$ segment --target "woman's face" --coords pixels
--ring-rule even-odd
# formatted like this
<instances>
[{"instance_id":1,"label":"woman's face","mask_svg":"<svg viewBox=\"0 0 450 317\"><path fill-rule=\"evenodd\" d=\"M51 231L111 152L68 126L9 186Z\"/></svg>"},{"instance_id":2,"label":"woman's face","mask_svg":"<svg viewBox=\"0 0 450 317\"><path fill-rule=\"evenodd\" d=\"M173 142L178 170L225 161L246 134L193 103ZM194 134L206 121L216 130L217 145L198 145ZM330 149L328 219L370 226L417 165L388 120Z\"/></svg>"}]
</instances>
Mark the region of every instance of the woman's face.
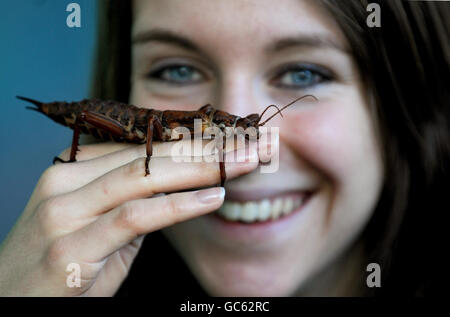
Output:
<instances>
[{"instance_id":1,"label":"woman's face","mask_svg":"<svg viewBox=\"0 0 450 317\"><path fill-rule=\"evenodd\" d=\"M378 199L382 182L383 169L375 125L369 113L368 98L364 93L345 38L333 20L311 1L291 0L243 0L221 1L199 0L184 1L170 0L136 0L134 4L132 62L132 80L131 103L151 108L182 110L195 110L207 103L230 113L241 116L261 112L267 105L274 104L281 106L302 95L313 94L319 101L307 97L285 110L283 118L277 116L267 124L280 128L279 171L263 175L259 170L226 183L226 201L219 217L218 212L164 229L164 233L179 252L206 291L213 295L262 296L293 295L322 269L331 268L335 259L355 241L372 214ZM223 220L225 215L233 220Z\"/></svg>"}]
</instances>

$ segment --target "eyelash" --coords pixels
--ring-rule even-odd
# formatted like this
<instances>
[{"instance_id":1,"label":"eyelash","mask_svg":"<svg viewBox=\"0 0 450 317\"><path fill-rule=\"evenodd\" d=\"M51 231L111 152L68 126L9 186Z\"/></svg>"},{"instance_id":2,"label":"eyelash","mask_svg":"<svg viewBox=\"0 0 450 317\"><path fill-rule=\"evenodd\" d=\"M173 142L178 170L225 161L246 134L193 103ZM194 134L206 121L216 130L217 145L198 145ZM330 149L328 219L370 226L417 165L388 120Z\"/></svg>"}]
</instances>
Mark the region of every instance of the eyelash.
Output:
<instances>
[{"instance_id":1,"label":"eyelash","mask_svg":"<svg viewBox=\"0 0 450 317\"><path fill-rule=\"evenodd\" d=\"M329 70L319 66L311 64L288 64L279 68L270 82L276 87L284 89L307 89L319 84L333 80L333 76ZM170 85L179 86L183 86L197 84L203 81L205 77L205 75L195 67L185 64L174 64L162 66L151 72L146 76L151 79L160 81ZM310 82L301 84L290 84L280 83L284 79L292 79L292 77L288 78L285 77L290 74L293 76L297 73L308 77ZM187 71L195 75L196 79L191 80L164 78L165 77L170 76L170 71Z\"/></svg>"},{"instance_id":2,"label":"eyelash","mask_svg":"<svg viewBox=\"0 0 450 317\"><path fill-rule=\"evenodd\" d=\"M275 74L274 79L270 80L272 84L279 88L288 89L306 89L311 88L316 85L331 81L332 81L334 77L331 72L323 67L312 64L288 64L281 67ZM296 73L301 73L305 76L309 76L310 82L306 84L284 84L279 82L290 73L292 75Z\"/></svg>"},{"instance_id":3,"label":"eyelash","mask_svg":"<svg viewBox=\"0 0 450 317\"><path fill-rule=\"evenodd\" d=\"M174 64L162 66L155 70L150 72L147 76L148 78L160 81L172 85L185 85L196 84L202 81L204 77L203 73L196 69L196 67L184 64ZM170 72L172 70L182 70L182 69L191 71L196 72L197 77L202 77L201 79L197 79L193 81L187 82L183 80L172 79L168 78L163 78L166 72Z\"/></svg>"}]
</instances>

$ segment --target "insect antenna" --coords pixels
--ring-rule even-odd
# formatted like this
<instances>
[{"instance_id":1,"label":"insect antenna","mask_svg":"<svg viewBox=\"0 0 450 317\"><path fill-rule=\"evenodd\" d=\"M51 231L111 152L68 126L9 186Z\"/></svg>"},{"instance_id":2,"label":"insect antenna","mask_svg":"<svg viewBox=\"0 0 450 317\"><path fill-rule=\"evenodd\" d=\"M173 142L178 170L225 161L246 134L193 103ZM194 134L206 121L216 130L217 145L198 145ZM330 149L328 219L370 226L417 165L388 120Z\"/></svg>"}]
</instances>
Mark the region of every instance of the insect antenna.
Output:
<instances>
[{"instance_id":1,"label":"insect antenna","mask_svg":"<svg viewBox=\"0 0 450 317\"><path fill-rule=\"evenodd\" d=\"M261 114L257 123L259 123L261 120L264 114L269 108L274 107L278 110L278 112L280 111L279 107L275 105L270 105L268 106L267 106L263 112ZM280 115L282 116L281 112Z\"/></svg>"},{"instance_id":2,"label":"insect antenna","mask_svg":"<svg viewBox=\"0 0 450 317\"><path fill-rule=\"evenodd\" d=\"M276 106L272 105L266 108L263 113L270 107L273 106L277 108L278 110L277 112L272 115L262 123L258 124L258 126L262 126L265 124L275 116L279 113L282 117L282 113L281 112L288 107L300 100L307 97L311 97L318 101L318 100L315 96L311 95L305 95L296 99L279 109ZM261 116L262 118L262 115Z\"/></svg>"}]
</instances>

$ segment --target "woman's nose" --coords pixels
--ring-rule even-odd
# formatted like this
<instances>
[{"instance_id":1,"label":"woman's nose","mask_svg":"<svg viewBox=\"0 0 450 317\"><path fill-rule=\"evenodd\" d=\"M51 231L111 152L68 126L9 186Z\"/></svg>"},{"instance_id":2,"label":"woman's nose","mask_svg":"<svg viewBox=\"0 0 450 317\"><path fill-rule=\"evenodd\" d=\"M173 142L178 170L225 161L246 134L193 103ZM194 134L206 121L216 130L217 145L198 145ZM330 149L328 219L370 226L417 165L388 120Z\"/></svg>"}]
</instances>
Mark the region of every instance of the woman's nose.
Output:
<instances>
[{"instance_id":1,"label":"woman's nose","mask_svg":"<svg viewBox=\"0 0 450 317\"><path fill-rule=\"evenodd\" d=\"M250 114L259 112L260 108L258 94L254 86L252 78L248 74L236 72L225 77L222 81L217 90L216 97L217 106L224 111L237 116L244 117Z\"/></svg>"}]
</instances>

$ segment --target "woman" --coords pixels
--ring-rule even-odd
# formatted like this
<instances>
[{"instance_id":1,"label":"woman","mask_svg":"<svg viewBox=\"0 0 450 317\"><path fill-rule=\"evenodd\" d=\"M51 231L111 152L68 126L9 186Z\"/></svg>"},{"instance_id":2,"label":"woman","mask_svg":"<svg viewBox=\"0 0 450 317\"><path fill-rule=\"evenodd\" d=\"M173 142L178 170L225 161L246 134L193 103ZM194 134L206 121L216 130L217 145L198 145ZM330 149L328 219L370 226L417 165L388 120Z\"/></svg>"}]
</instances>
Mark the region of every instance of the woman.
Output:
<instances>
[{"instance_id":1,"label":"woman","mask_svg":"<svg viewBox=\"0 0 450 317\"><path fill-rule=\"evenodd\" d=\"M279 146L280 166L276 173L260 174L253 160L261 153L252 148L246 162L227 164L226 198L220 188L195 191L178 191L214 185L219 177L217 165L206 163L178 165L167 156L171 145L157 144L150 166L151 178L142 178L144 148L127 145L99 144L82 146L77 163L53 165L43 174L21 218L3 243L0 255L0 294L33 295L104 295L123 294L188 295L203 291L210 295L241 296L356 296L374 294L420 295L433 288L433 267L439 250L436 224L446 208L442 191L447 183L449 151L448 117L449 39L448 5L441 3L381 2L381 28L371 28L366 24L368 2L296 1L149 1L137 0L132 3L111 2L101 11L107 15L101 34L94 93L95 97L119 100L149 108L191 110L208 103L239 116L260 112L269 104L283 105L301 95L313 94L319 101L303 100L269 123L280 128ZM67 267L71 262L80 265L81 287L67 287ZM368 288L368 266L373 262L381 267L381 287ZM432 226L433 232L417 237L423 227ZM264 223L256 220L269 211L270 217ZM157 192L168 195L149 198Z\"/></svg>"}]
</instances>

